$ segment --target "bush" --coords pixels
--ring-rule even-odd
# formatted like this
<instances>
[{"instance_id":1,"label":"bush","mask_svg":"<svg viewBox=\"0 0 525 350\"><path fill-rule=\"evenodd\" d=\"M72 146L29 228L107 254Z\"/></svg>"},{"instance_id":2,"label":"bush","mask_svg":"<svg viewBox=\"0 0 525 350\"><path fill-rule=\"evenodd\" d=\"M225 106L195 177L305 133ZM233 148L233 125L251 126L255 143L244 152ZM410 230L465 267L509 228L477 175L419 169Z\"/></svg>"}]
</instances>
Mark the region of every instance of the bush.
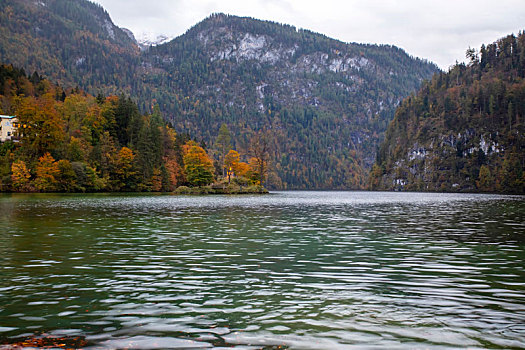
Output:
<instances>
[{"instance_id":1,"label":"bush","mask_svg":"<svg viewBox=\"0 0 525 350\"><path fill-rule=\"evenodd\" d=\"M192 189L186 186L179 186L174 192L177 194L190 194L192 193Z\"/></svg>"},{"instance_id":2,"label":"bush","mask_svg":"<svg viewBox=\"0 0 525 350\"><path fill-rule=\"evenodd\" d=\"M268 193L268 190L263 187L259 185L253 185L245 188L243 188L243 192L246 193L256 193L260 194L264 193Z\"/></svg>"}]
</instances>

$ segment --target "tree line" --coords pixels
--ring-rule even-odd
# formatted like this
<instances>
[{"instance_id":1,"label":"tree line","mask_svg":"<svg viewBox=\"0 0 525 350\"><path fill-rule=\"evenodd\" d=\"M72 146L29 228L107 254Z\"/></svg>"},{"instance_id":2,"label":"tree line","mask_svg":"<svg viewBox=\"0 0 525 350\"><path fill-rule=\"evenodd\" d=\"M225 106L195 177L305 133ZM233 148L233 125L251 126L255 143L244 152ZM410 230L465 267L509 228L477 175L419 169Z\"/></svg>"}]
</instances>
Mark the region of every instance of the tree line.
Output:
<instances>
[{"instance_id":1,"label":"tree line","mask_svg":"<svg viewBox=\"0 0 525 350\"><path fill-rule=\"evenodd\" d=\"M0 144L0 191L39 192L155 191L172 191L181 186L206 186L213 183L231 181L247 186L262 185L267 175L268 151L259 152L250 159L248 151L244 156L248 161L243 162L239 153L231 148L231 135L226 125L222 126L215 146L207 150L205 144L196 142L188 135L179 135L164 120L158 107L154 105L152 114L141 114L136 104L127 96L93 96L78 89L67 90L42 78L36 73L28 75L22 70L9 65L0 65L0 114L16 115L18 122L18 129L14 139ZM254 140L260 137L261 133L254 135ZM217 155L215 160L210 154ZM252 150L259 149L255 145Z\"/></svg>"}]
</instances>

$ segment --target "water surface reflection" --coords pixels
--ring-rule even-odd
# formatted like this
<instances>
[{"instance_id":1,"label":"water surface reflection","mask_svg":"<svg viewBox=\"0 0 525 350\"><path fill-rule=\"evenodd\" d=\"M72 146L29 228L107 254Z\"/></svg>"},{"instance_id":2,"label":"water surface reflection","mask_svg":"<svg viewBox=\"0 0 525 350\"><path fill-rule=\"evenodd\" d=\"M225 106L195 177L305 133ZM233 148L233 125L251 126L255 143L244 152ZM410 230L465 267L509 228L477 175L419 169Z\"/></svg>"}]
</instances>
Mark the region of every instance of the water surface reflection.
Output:
<instances>
[{"instance_id":1,"label":"water surface reflection","mask_svg":"<svg viewBox=\"0 0 525 350\"><path fill-rule=\"evenodd\" d=\"M0 344L37 334L65 337L85 337L89 347L99 349L130 348L203 348L274 349L288 347L293 349L414 348L525 348L525 197L508 196L346 192L283 192L266 196L214 197L182 197L163 195L0 195Z\"/></svg>"}]
</instances>

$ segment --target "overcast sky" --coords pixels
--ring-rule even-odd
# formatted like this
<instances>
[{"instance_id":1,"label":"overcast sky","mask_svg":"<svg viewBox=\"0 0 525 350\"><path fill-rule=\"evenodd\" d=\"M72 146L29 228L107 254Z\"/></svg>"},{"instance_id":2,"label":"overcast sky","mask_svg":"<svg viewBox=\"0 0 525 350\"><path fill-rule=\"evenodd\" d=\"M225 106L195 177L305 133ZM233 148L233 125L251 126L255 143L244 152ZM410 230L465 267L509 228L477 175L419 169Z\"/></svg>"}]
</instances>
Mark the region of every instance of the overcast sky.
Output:
<instances>
[{"instance_id":1,"label":"overcast sky","mask_svg":"<svg viewBox=\"0 0 525 350\"><path fill-rule=\"evenodd\" d=\"M128 28L137 36L146 33L176 36L183 34L189 28L213 13L218 12L267 20L294 25L299 28L309 29L346 42L392 44L402 48L411 55L430 60L439 65L442 69L446 69L457 61L464 61L465 51L470 46L478 49L482 43L490 43L505 35L525 29L525 0L323 0L94 0L105 8L118 26Z\"/></svg>"}]
</instances>

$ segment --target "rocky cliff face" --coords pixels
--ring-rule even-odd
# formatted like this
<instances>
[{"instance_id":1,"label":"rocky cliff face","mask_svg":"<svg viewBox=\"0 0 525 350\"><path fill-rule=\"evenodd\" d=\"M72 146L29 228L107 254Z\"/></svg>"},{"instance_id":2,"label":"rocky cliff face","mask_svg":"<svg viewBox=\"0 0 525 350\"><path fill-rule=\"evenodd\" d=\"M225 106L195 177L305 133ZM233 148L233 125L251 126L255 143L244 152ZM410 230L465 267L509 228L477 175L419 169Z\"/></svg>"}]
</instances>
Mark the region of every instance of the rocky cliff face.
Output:
<instances>
[{"instance_id":1,"label":"rocky cliff face","mask_svg":"<svg viewBox=\"0 0 525 350\"><path fill-rule=\"evenodd\" d=\"M427 140L414 142L404 156L398 158L394 163L391 169L382 179L383 189L406 190L404 189L431 191L441 190L450 191L477 191L476 181L479 177L479 167L478 174L466 171L458 171L456 162L450 160L460 158L464 159L466 164L470 160L470 166L481 166L489 160L494 161L505 153L505 148L499 144L501 137L497 132L493 135L489 132L470 128L457 133L445 133ZM465 163L460 165L464 167Z\"/></svg>"},{"instance_id":2,"label":"rocky cliff face","mask_svg":"<svg viewBox=\"0 0 525 350\"><path fill-rule=\"evenodd\" d=\"M351 52L342 52L336 49L317 51L302 55L296 55L299 48L299 43L285 43L274 37L262 34L254 34L247 32L234 32L229 28L221 26L199 32L197 38L209 57L209 61L218 64L228 64L229 62L254 64L267 69L266 78L255 86L258 107L262 112L264 98L269 95L279 103L301 103L313 106L318 106L326 101L320 98L318 89L321 83L317 77L325 74L336 73L339 80L331 83L331 87L342 93L354 93L364 86L365 81L359 72L366 70L371 73L378 69L377 65L366 58ZM382 107L385 101L379 101L377 107ZM368 106L373 108L377 106Z\"/></svg>"}]
</instances>

